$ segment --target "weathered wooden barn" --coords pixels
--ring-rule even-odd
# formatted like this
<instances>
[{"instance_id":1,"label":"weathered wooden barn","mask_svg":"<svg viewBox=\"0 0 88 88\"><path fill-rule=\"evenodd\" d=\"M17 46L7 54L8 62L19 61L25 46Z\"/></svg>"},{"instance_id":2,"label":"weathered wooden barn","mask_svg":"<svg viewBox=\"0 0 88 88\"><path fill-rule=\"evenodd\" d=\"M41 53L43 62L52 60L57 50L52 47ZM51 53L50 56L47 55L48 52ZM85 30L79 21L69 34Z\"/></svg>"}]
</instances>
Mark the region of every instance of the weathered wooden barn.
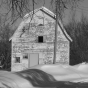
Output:
<instances>
[{"instance_id":1,"label":"weathered wooden barn","mask_svg":"<svg viewBox=\"0 0 88 88\"><path fill-rule=\"evenodd\" d=\"M42 64L49 64L53 63L54 49L55 32L55 14L48 9L44 7L42 7L40 8L35 10L27 14L23 17L23 21L22 21L13 35L10 39L10 40L12 44L11 61L11 71L19 71L30 67L35 65ZM60 20L58 20L58 24L57 41L57 47L56 62L62 64L69 64L69 59L70 47L70 43L72 40L68 34L67 33L63 26L63 25Z\"/></svg>"}]
</instances>

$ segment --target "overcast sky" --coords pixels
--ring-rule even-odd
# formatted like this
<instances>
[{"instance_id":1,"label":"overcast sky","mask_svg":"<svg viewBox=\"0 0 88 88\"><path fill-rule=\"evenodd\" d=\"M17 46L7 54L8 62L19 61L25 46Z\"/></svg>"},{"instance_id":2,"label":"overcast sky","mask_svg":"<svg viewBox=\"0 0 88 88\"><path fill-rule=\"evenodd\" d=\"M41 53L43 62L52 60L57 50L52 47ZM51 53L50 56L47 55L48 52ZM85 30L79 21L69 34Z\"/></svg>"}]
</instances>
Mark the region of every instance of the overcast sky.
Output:
<instances>
[{"instance_id":1,"label":"overcast sky","mask_svg":"<svg viewBox=\"0 0 88 88\"><path fill-rule=\"evenodd\" d=\"M76 14L77 12L76 17L79 21L82 13L86 16L88 17L88 0L83 0L85 1L80 2L78 8L76 10ZM45 4L44 4L44 0L35 0L40 2L36 5L35 4L35 9L38 8L39 8L44 5L45 7L51 10L52 12L54 10L54 6L53 9L50 3L51 0L45 0ZM69 12L70 12L68 8L65 12L65 15L63 19L64 19L64 23L68 23L70 15ZM32 7L31 5L31 9L32 11Z\"/></svg>"},{"instance_id":2,"label":"overcast sky","mask_svg":"<svg viewBox=\"0 0 88 88\"><path fill-rule=\"evenodd\" d=\"M84 13L88 18L88 0L83 0L85 1L81 2L76 10L77 13L76 16L77 19L80 20L81 14ZM50 1L52 0L45 0L45 4L44 4L44 0L34 0L39 2L37 3L39 4L35 5L35 9L38 8L39 8L44 5L45 7L51 10L52 12L54 8L51 8ZM69 13L69 9L68 8L65 12L64 21L64 23L68 23L70 15ZM1 8L0 9L0 13L6 12L6 10ZM30 6L31 8L30 7L31 11L33 8L32 7L32 3ZM20 22L19 19L17 24Z\"/></svg>"},{"instance_id":3,"label":"overcast sky","mask_svg":"<svg viewBox=\"0 0 88 88\"><path fill-rule=\"evenodd\" d=\"M76 17L79 21L82 13L86 16L88 17L88 0L83 0L85 1L80 2L78 7L77 7L76 12L76 14L77 12ZM50 1L52 0L45 0L45 5L44 2L44 0L38 0L42 3L39 3L38 7L36 4L35 7L36 8L38 8L42 6L44 4L45 8L46 7L51 10L54 10L51 8ZM68 22L70 14L68 13L70 12L68 8L65 12L64 21L66 24Z\"/></svg>"}]
</instances>

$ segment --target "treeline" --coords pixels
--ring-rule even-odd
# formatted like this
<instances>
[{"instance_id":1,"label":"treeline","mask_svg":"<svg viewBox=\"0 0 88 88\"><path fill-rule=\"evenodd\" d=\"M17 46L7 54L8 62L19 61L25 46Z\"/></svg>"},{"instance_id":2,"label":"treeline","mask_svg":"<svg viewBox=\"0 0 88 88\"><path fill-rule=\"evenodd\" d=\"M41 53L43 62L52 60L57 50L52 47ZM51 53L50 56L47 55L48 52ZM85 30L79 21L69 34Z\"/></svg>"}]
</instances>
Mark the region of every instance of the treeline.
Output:
<instances>
[{"instance_id":1,"label":"treeline","mask_svg":"<svg viewBox=\"0 0 88 88\"><path fill-rule=\"evenodd\" d=\"M86 17L83 15L82 14L81 20L79 22L74 19L71 20L70 23L65 26L66 30L73 40L73 42L71 42L70 53L70 64L73 65L84 62L88 62L88 21L87 17Z\"/></svg>"},{"instance_id":2,"label":"treeline","mask_svg":"<svg viewBox=\"0 0 88 88\"><path fill-rule=\"evenodd\" d=\"M11 42L9 40L10 36L12 35L14 30L10 30L12 29L10 27L8 23L7 25L1 26L0 27L0 69L10 70L11 64Z\"/></svg>"}]
</instances>

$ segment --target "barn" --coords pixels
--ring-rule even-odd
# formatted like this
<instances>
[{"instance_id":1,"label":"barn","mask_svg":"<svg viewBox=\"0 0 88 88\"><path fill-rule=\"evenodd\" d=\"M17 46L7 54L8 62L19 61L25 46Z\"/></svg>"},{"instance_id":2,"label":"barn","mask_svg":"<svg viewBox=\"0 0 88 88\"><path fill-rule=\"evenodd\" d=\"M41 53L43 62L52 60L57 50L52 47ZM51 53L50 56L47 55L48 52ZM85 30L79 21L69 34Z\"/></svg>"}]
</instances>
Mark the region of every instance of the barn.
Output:
<instances>
[{"instance_id":1,"label":"barn","mask_svg":"<svg viewBox=\"0 0 88 88\"><path fill-rule=\"evenodd\" d=\"M53 63L54 53L54 49L55 31L55 14L45 7L41 7L41 8L36 9L33 11L29 13L24 16L22 21L10 39L11 43L11 71L18 71L26 69L39 64L51 64ZM70 51L70 42L72 42L72 40L70 36L67 33L64 27L63 26L62 22L59 20L58 21L57 39L57 46L56 59L56 63L61 64L69 64L69 63L70 57L69 59Z\"/></svg>"}]
</instances>

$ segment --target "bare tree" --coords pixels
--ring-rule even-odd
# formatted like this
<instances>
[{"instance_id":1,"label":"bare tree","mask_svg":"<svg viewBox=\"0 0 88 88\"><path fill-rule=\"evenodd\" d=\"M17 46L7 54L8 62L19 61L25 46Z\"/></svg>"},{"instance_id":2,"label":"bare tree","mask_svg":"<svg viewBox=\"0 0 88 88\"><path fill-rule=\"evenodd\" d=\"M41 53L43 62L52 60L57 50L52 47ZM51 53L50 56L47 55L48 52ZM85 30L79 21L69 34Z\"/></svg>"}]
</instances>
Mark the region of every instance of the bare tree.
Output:
<instances>
[{"instance_id":1,"label":"bare tree","mask_svg":"<svg viewBox=\"0 0 88 88\"><path fill-rule=\"evenodd\" d=\"M1 14L5 17L5 22L9 20L10 19L14 24L14 20L15 22L18 18L22 18L24 15L25 14L28 12L30 12L30 7L33 7L34 10L34 4L37 4L37 2L34 2L37 0L2 0L0 1L1 5L0 6L3 7L5 7L7 11L6 12L5 14ZM31 4L32 2L32 6Z\"/></svg>"},{"instance_id":2,"label":"bare tree","mask_svg":"<svg viewBox=\"0 0 88 88\"><path fill-rule=\"evenodd\" d=\"M8 23L7 25L3 26L0 27L0 58L1 64L0 65L2 68L3 69L8 69L10 67L11 63L11 41L10 43L9 39L13 33L15 31L11 29Z\"/></svg>"},{"instance_id":3,"label":"bare tree","mask_svg":"<svg viewBox=\"0 0 88 88\"><path fill-rule=\"evenodd\" d=\"M30 12L30 7L33 7L34 10L34 5L37 4L39 4L37 3L41 1L39 0L0 0L0 4L1 2L0 6L2 6L6 7L8 11L3 15L6 16L6 22L9 18L10 19L14 22L16 20L20 17L23 17L25 13ZM59 16L62 20L63 16L64 10L69 8L69 5L72 9L73 8L77 6L79 1L84 1L82 0L60 0L60 4L59 2L58 7L59 9L58 10ZM56 0L51 0L51 6L54 6L53 8L55 9L55 5L56 1L55 3ZM42 1L44 2L43 5L45 4L45 0ZM8 17L8 14L12 15ZM32 2L32 6L31 4Z\"/></svg>"},{"instance_id":4,"label":"bare tree","mask_svg":"<svg viewBox=\"0 0 88 88\"><path fill-rule=\"evenodd\" d=\"M84 1L82 0L58 0L56 1L59 1L60 2L57 7L58 8L58 12L59 16L58 14L59 18L60 19L62 20L64 16L64 13L66 9L70 9L74 14L75 9L77 8L80 1ZM55 11L56 0L53 0L51 0L51 5L53 9L54 7L54 13Z\"/></svg>"},{"instance_id":5,"label":"bare tree","mask_svg":"<svg viewBox=\"0 0 88 88\"><path fill-rule=\"evenodd\" d=\"M70 36L72 37L73 41L71 44L71 55L72 53L71 58L72 64L80 63L85 61L88 62L88 30L87 32L88 28L88 19L83 15L82 14L81 20L82 21L78 22L75 20L71 19L68 25L65 26L66 29Z\"/></svg>"}]
</instances>

